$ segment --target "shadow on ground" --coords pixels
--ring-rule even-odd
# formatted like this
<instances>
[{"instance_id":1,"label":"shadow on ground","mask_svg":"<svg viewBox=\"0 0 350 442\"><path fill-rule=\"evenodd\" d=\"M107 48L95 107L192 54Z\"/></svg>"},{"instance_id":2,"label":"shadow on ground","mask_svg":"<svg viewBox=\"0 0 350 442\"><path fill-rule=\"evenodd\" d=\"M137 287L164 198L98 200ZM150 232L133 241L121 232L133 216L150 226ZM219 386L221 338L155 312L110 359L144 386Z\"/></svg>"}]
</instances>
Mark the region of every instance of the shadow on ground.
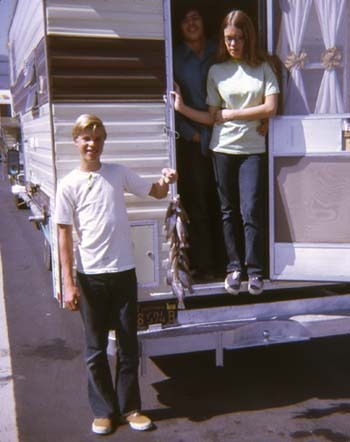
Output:
<instances>
[{"instance_id":1,"label":"shadow on ground","mask_svg":"<svg viewBox=\"0 0 350 442\"><path fill-rule=\"evenodd\" d=\"M148 411L154 420L185 417L193 421L203 421L215 416L236 412L261 410L292 405L316 397L322 399L344 399L343 403L322 409L311 409L295 416L295 419L316 419L335 413L343 413L350 414L350 341L350 337L336 337L304 343L280 345L271 347L231 351L225 353L225 365L221 368L215 366L215 354L210 352L153 358L153 362L169 378L152 384L158 395L159 402L169 408Z\"/></svg>"}]
</instances>

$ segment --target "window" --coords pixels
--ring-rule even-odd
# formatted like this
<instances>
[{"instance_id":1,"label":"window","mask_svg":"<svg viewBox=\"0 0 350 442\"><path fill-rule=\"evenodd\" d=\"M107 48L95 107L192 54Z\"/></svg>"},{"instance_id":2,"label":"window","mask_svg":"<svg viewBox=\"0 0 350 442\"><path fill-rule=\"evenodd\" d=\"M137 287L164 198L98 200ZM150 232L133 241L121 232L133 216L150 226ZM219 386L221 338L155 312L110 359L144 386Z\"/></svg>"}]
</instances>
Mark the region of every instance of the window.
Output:
<instances>
[{"instance_id":1,"label":"window","mask_svg":"<svg viewBox=\"0 0 350 442\"><path fill-rule=\"evenodd\" d=\"M334 114L350 112L350 86L349 82L350 64L349 56L350 40L349 24L350 14L350 2L346 0L279 0L281 19L277 47L277 53L285 68L283 78L284 106L284 113L289 115L308 114Z\"/></svg>"}]
</instances>

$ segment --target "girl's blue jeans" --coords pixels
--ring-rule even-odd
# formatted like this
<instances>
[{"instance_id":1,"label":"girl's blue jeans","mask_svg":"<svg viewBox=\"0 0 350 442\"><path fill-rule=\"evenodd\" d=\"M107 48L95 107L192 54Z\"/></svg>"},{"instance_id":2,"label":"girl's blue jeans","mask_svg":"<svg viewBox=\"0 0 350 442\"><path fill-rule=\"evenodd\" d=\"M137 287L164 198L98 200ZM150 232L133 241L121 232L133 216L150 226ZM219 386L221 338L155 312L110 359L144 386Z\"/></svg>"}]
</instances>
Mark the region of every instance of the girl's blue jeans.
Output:
<instances>
[{"instance_id":1,"label":"girl's blue jeans","mask_svg":"<svg viewBox=\"0 0 350 442\"><path fill-rule=\"evenodd\" d=\"M214 153L213 158L215 174L220 205L224 239L228 258L226 269L228 273L235 271L246 271L249 276L263 276L263 253L264 235L262 210L263 212L265 194L264 189L265 177L265 154L241 155Z\"/></svg>"}]
</instances>

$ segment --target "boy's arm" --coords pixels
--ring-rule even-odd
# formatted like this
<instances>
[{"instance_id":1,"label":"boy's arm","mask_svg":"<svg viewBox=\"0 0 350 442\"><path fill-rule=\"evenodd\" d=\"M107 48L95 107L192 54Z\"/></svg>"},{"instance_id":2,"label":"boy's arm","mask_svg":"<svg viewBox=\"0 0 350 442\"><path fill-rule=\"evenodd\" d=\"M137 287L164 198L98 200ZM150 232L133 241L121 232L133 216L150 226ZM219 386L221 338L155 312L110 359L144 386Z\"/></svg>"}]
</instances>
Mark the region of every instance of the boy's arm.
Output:
<instances>
[{"instance_id":1,"label":"boy's arm","mask_svg":"<svg viewBox=\"0 0 350 442\"><path fill-rule=\"evenodd\" d=\"M175 183L177 180L177 173L174 169L168 168L164 168L162 171L163 176L160 178L158 182L152 184L149 194L151 196L157 199L161 199L166 197L168 193L169 188L169 184Z\"/></svg>"},{"instance_id":2,"label":"boy's arm","mask_svg":"<svg viewBox=\"0 0 350 442\"><path fill-rule=\"evenodd\" d=\"M63 279L64 289L64 306L69 309L73 311L79 310L79 302L80 294L78 289L74 282L73 271L73 243L72 226L64 224L58 224L58 228L59 250L61 265Z\"/></svg>"},{"instance_id":3,"label":"boy's arm","mask_svg":"<svg viewBox=\"0 0 350 442\"><path fill-rule=\"evenodd\" d=\"M181 95L176 91L170 91L174 99L174 109L181 114L189 119L198 123L203 124L210 127L214 125L215 121L214 115L208 111L198 110L189 106L184 103Z\"/></svg>"}]
</instances>

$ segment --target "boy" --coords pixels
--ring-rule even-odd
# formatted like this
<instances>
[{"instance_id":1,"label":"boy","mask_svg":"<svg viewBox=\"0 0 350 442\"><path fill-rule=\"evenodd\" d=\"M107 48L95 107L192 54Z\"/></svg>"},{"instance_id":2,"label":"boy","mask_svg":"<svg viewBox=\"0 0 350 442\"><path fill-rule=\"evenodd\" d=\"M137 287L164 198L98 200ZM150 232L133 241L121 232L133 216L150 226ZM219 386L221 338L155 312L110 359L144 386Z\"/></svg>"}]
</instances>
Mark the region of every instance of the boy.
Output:
<instances>
[{"instance_id":1,"label":"boy","mask_svg":"<svg viewBox=\"0 0 350 442\"><path fill-rule=\"evenodd\" d=\"M124 198L124 189L140 197L151 196L158 199L166 197L169 189L169 183L174 183L177 178L176 170L162 169L163 177L157 182L152 184L122 165L102 163L100 159L107 134L102 121L97 116L85 114L77 118L73 131L73 140L80 153L80 166L65 177L59 183L56 200L55 221L58 226L59 248L64 284L64 295L65 307L72 311L80 310L85 332L89 401L95 418L92 425L92 432L99 434L108 434L114 430L116 417L120 414L135 430L146 430L152 426L151 419L140 414L141 405L138 378L138 350L136 316L137 308L137 286L128 221ZM118 344L115 386L114 387L107 356L108 334L110 329L115 329L118 337ZM73 225L77 233L78 243L76 252L77 276L77 285L73 277Z\"/></svg>"},{"instance_id":2,"label":"boy","mask_svg":"<svg viewBox=\"0 0 350 442\"><path fill-rule=\"evenodd\" d=\"M176 113L176 129L180 136L176 143L177 167L179 176L178 187L182 202L190 220L189 228L190 242L189 257L194 279L198 282L209 282L214 279L214 275L221 272L224 268L223 261L224 254L219 213L219 207L211 157L209 153L209 143L212 129L207 125L197 123ZM207 38L205 19L200 2L188 1L176 12L176 26L181 41L174 49L173 65L174 69L174 78L181 91L184 102L189 106L203 111L207 111L206 96L206 82L208 70L215 60L216 44L213 40Z\"/></svg>"}]
</instances>

